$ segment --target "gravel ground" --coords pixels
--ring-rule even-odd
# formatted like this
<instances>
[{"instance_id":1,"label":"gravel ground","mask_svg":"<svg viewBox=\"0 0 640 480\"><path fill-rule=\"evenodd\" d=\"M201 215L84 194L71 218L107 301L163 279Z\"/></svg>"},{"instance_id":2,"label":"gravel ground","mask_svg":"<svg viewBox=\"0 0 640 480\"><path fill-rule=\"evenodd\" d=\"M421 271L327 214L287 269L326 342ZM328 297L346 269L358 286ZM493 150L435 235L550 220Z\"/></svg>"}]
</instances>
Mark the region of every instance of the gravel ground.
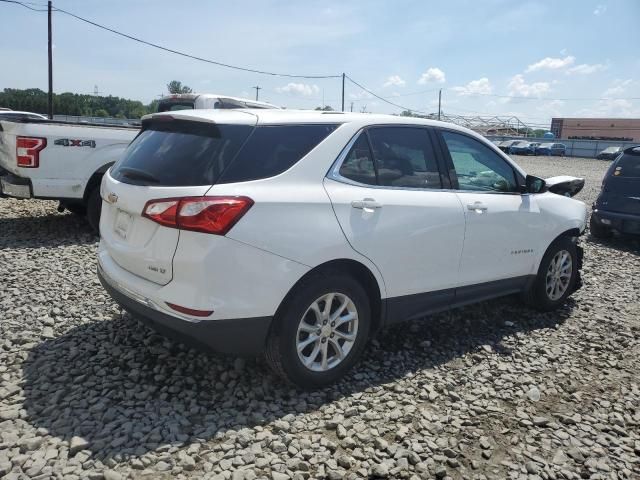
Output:
<instances>
[{"instance_id":1,"label":"gravel ground","mask_svg":"<svg viewBox=\"0 0 640 480\"><path fill-rule=\"evenodd\" d=\"M542 314L523 308L513 297L493 301L386 330L372 343L360 365L336 387L313 393L301 393L282 385L257 358L245 360L200 353L157 336L118 309L104 292L95 277L96 240L83 221L69 214L57 214L55 202L0 200L0 478L122 479L127 478L299 479L314 478L400 478L505 479L640 478L640 242L619 237L604 243L585 236L584 287L558 312ZM529 171L543 177L567 173L586 177L587 185L579 197L590 204L595 198L607 163L595 160L521 157L516 159Z\"/></svg>"}]
</instances>

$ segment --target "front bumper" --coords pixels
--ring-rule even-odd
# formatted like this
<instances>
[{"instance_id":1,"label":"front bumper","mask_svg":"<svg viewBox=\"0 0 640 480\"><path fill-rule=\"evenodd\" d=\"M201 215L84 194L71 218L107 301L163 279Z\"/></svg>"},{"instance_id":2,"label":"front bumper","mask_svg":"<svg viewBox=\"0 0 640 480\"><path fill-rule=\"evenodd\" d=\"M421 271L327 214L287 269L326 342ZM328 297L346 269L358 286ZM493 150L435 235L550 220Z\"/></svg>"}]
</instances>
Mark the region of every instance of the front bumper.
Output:
<instances>
[{"instance_id":1,"label":"front bumper","mask_svg":"<svg viewBox=\"0 0 640 480\"><path fill-rule=\"evenodd\" d=\"M124 288L120 288L118 284L98 266L98 278L109 295L123 308L165 337L202 349L224 353L249 356L259 354L263 351L271 322L273 317L260 317L225 320L214 320L188 321L165 313L156 309L151 301L141 298Z\"/></svg>"},{"instance_id":2,"label":"front bumper","mask_svg":"<svg viewBox=\"0 0 640 480\"><path fill-rule=\"evenodd\" d=\"M18 198L32 198L32 187L30 179L19 177L5 171L3 175L0 171L0 195Z\"/></svg>"},{"instance_id":3,"label":"front bumper","mask_svg":"<svg viewBox=\"0 0 640 480\"><path fill-rule=\"evenodd\" d=\"M592 214L593 219L600 225L616 230L621 233L636 235L640 235L640 215L618 213L594 208Z\"/></svg>"}]
</instances>

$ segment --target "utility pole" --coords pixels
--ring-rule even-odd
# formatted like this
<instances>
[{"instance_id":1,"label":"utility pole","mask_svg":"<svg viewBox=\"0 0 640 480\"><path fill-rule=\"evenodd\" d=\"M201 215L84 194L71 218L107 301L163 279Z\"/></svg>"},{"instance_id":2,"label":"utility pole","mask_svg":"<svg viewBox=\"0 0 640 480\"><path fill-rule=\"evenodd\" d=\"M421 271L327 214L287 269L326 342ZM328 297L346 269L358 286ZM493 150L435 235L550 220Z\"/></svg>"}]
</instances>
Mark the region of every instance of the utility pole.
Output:
<instances>
[{"instance_id":1,"label":"utility pole","mask_svg":"<svg viewBox=\"0 0 640 480\"><path fill-rule=\"evenodd\" d=\"M353 109L354 103L355 102L351 101L350 110L350 112L353 112Z\"/></svg>"},{"instance_id":2,"label":"utility pole","mask_svg":"<svg viewBox=\"0 0 640 480\"><path fill-rule=\"evenodd\" d=\"M341 109L343 113L345 110L345 102L344 104L345 98L345 74L343 71L342 78L342 103L341 101L342 107Z\"/></svg>"},{"instance_id":3,"label":"utility pole","mask_svg":"<svg viewBox=\"0 0 640 480\"><path fill-rule=\"evenodd\" d=\"M263 88L258 86L253 86L255 87L251 87L254 88L256 91L256 96L255 98L257 102L259 98L259 90Z\"/></svg>"},{"instance_id":4,"label":"utility pole","mask_svg":"<svg viewBox=\"0 0 640 480\"><path fill-rule=\"evenodd\" d=\"M442 89L439 89L438 109L438 119L440 122L441 118L441 99Z\"/></svg>"},{"instance_id":5,"label":"utility pole","mask_svg":"<svg viewBox=\"0 0 640 480\"><path fill-rule=\"evenodd\" d=\"M51 0L49 0L48 3L48 115L49 119L53 119L53 82L52 59L52 4Z\"/></svg>"}]
</instances>

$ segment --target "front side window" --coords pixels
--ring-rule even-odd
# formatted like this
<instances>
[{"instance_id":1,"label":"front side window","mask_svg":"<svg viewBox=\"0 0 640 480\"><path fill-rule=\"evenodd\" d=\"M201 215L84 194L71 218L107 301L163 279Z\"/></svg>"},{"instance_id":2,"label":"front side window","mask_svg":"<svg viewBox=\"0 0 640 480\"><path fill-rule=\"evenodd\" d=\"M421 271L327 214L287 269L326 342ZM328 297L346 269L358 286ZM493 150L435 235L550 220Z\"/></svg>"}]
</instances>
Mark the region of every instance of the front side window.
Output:
<instances>
[{"instance_id":1,"label":"front side window","mask_svg":"<svg viewBox=\"0 0 640 480\"><path fill-rule=\"evenodd\" d=\"M514 192L518 191L515 173L512 167L501 157L490 148L479 141L469 136L451 131L441 131L442 135L449 151L458 183L458 188L462 190L497 192Z\"/></svg>"},{"instance_id":2,"label":"front side window","mask_svg":"<svg viewBox=\"0 0 640 480\"><path fill-rule=\"evenodd\" d=\"M397 187L420 188L441 188L440 176L436 160L427 131L423 128L403 127L374 127L368 131L377 171L379 185Z\"/></svg>"}]
</instances>

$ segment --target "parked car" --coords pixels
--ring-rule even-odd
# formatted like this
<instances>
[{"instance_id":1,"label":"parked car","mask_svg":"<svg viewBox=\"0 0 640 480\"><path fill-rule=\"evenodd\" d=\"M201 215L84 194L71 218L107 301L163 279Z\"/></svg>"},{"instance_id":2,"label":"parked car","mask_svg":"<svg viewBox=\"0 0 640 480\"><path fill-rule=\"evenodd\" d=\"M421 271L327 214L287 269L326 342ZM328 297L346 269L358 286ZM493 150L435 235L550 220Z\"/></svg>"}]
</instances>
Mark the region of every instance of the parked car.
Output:
<instances>
[{"instance_id":1,"label":"parked car","mask_svg":"<svg viewBox=\"0 0 640 480\"><path fill-rule=\"evenodd\" d=\"M120 156L139 131L139 127L69 123L29 117L4 119L4 115L0 115L0 195L26 199L55 199L60 201L59 211L66 209L79 215L86 215L91 226L97 231L101 205L99 186L103 174Z\"/></svg>"},{"instance_id":2,"label":"parked car","mask_svg":"<svg viewBox=\"0 0 640 480\"><path fill-rule=\"evenodd\" d=\"M612 146L606 148L599 153L596 157L598 159L603 159L612 160L616 158L623 150L623 147L619 146Z\"/></svg>"},{"instance_id":3,"label":"parked car","mask_svg":"<svg viewBox=\"0 0 640 480\"><path fill-rule=\"evenodd\" d=\"M586 227L587 208L582 202L551 192L567 183L564 178L544 180L528 175L482 136L456 125L421 119L385 115L275 110L181 111L145 116L140 134L103 179L98 275L105 289L124 308L167 335L233 354L264 354L272 369L298 386L312 388L333 383L355 364L370 336L384 326L488 298L520 293L528 304L542 310L556 309L580 285L581 251L576 242Z\"/></svg>"},{"instance_id":4,"label":"parked car","mask_svg":"<svg viewBox=\"0 0 640 480\"><path fill-rule=\"evenodd\" d=\"M535 149L530 142L520 141L511 145L509 151L510 154L525 155L535 155Z\"/></svg>"},{"instance_id":5,"label":"parked car","mask_svg":"<svg viewBox=\"0 0 640 480\"><path fill-rule=\"evenodd\" d=\"M590 230L593 237L604 238L611 236L613 231L629 234L640 234L640 146L634 146L624 150L610 166L603 180L601 191L596 201L593 205L590 223Z\"/></svg>"},{"instance_id":6,"label":"parked car","mask_svg":"<svg viewBox=\"0 0 640 480\"><path fill-rule=\"evenodd\" d=\"M542 144L539 142L531 142L530 144L533 150L535 156L537 153L537 148Z\"/></svg>"},{"instance_id":7,"label":"parked car","mask_svg":"<svg viewBox=\"0 0 640 480\"><path fill-rule=\"evenodd\" d=\"M508 153L511 146L516 143L520 141L518 140L506 140L499 145L499 149L506 153Z\"/></svg>"},{"instance_id":8,"label":"parked car","mask_svg":"<svg viewBox=\"0 0 640 480\"><path fill-rule=\"evenodd\" d=\"M33 119L42 120L46 120L49 118L44 115L32 112L20 111L8 110L0 110L0 120L24 120Z\"/></svg>"},{"instance_id":9,"label":"parked car","mask_svg":"<svg viewBox=\"0 0 640 480\"><path fill-rule=\"evenodd\" d=\"M536 155L559 156L565 156L566 152L566 146L561 143L543 143L536 148Z\"/></svg>"}]
</instances>

